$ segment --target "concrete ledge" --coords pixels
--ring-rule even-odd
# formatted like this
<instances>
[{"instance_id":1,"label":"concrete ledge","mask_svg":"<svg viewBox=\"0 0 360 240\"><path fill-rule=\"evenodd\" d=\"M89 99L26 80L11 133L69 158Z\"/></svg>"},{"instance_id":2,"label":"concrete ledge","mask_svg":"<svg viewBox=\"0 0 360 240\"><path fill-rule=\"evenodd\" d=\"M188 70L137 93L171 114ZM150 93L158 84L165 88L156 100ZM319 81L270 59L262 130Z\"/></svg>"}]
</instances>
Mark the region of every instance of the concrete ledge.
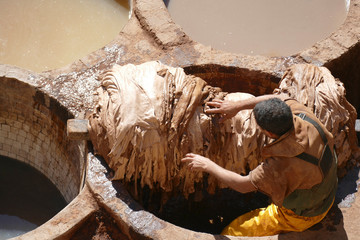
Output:
<instances>
[{"instance_id":1,"label":"concrete ledge","mask_svg":"<svg viewBox=\"0 0 360 240\"><path fill-rule=\"evenodd\" d=\"M68 119L67 122L67 135L69 139L74 140L89 140L88 124L89 124L88 120L84 119Z\"/></svg>"}]
</instances>

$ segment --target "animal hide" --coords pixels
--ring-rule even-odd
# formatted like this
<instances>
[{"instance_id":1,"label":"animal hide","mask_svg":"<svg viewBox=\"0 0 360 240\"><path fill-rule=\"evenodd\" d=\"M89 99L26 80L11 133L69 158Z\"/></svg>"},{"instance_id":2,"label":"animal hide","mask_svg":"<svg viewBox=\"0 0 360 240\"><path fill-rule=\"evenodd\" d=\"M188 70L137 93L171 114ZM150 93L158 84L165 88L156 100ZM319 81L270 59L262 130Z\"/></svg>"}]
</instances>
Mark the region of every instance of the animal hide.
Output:
<instances>
[{"instance_id":1,"label":"animal hide","mask_svg":"<svg viewBox=\"0 0 360 240\"><path fill-rule=\"evenodd\" d=\"M130 64L123 66L116 65L103 76L99 90L99 103L89 118L90 128L90 137L96 153L104 157L110 168L114 170L114 180L121 180L125 182L140 182L140 186L164 192L180 192L186 197L193 193L206 187L208 192L212 193L219 187L224 187L212 176L199 172L191 172L180 160L186 153L191 152L206 156L225 168L244 175L258 166L261 160L260 151L267 139L258 128L251 110L244 110L223 124L218 123L218 116L205 114L206 103L216 98L236 101L254 96L247 93L223 93L221 89L209 86L205 81L197 77L185 74L182 68L175 68L164 65L159 62L148 62L137 66ZM339 165L342 165L358 152L354 127L356 115L355 109L346 101L344 88L341 82L334 78L326 68L309 65L295 65L286 72L274 94L285 93L311 108L316 115L335 136ZM138 193L135 185L135 198Z\"/></svg>"},{"instance_id":2,"label":"animal hide","mask_svg":"<svg viewBox=\"0 0 360 240\"><path fill-rule=\"evenodd\" d=\"M319 67L308 64L295 64L286 71L279 84L279 88L275 89L273 93L284 93L310 108L316 116L334 136L335 144L338 160L338 166L344 167L350 159L357 159L360 155L355 129L355 123L357 115L355 108L346 100L346 93L342 82L332 76L329 70L324 67Z\"/></svg>"}]
</instances>

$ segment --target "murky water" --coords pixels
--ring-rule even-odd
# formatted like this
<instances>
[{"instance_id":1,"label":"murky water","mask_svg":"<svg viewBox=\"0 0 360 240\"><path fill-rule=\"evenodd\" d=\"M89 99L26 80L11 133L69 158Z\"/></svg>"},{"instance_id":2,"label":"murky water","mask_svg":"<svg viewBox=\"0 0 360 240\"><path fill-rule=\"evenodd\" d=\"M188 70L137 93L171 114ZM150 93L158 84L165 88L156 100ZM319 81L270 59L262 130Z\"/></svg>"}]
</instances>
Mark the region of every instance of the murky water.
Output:
<instances>
[{"instance_id":1,"label":"murky water","mask_svg":"<svg viewBox=\"0 0 360 240\"><path fill-rule=\"evenodd\" d=\"M65 66L75 61L104 46L116 37L128 20L129 16L129 9L128 0L15 0L0 0L0 63L13 65L39 72Z\"/></svg>"},{"instance_id":2,"label":"murky water","mask_svg":"<svg viewBox=\"0 0 360 240\"><path fill-rule=\"evenodd\" d=\"M0 156L0 240L20 235L32 230L49 220L66 206L66 202L56 187L41 173L27 164L6 157Z\"/></svg>"},{"instance_id":3,"label":"murky water","mask_svg":"<svg viewBox=\"0 0 360 240\"><path fill-rule=\"evenodd\" d=\"M185 32L195 40L206 45L210 45L217 49L237 53L252 55L281 56L288 56L310 47L316 42L322 40L327 37L343 23L346 17L350 0L237 0L164 0L174 21L182 27Z\"/></svg>"},{"instance_id":4,"label":"murky water","mask_svg":"<svg viewBox=\"0 0 360 240\"><path fill-rule=\"evenodd\" d=\"M338 206L340 208L350 208L355 201L356 197L356 193L359 191L360 181L360 165L349 170L347 174L343 178L339 180L338 189L336 195L335 202Z\"/></svg>"},{"instance_id":5,"label":"murky water","mask_svg":"<svg viewBox=\"0 0 360 240\"><path fill-rule=\"evenodd\" d=\"M4 214L3 216L1 213L0 218L0 224L1 222L0 231L0 239L3 240L18 236L23 234L36 228L38 226L30 222L20 218L16 216L12 216Z\"/></svg>"}]
</instances>

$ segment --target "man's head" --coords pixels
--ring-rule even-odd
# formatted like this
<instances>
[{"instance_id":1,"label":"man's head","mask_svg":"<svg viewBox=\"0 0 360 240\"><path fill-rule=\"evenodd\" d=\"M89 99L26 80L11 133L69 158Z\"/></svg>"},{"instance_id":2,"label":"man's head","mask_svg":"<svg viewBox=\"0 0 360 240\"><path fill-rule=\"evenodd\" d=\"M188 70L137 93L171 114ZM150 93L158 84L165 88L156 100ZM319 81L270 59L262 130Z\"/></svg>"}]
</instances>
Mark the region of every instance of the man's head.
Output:
<instances>
[{"instance_id":1,"label":"man's head","mask_svg":"<svg viewBox=\"0 0 360 240\"><path fill-rule=\"evenodd\" d=\"M284 134L288 131L293 127L293 116L290 107L283 101L277 98L271 98L271 99L263 101L255 105L254 110L253 110L257 124L263 129L278 136L279 137Z\"/></svg>"}]
</instances>

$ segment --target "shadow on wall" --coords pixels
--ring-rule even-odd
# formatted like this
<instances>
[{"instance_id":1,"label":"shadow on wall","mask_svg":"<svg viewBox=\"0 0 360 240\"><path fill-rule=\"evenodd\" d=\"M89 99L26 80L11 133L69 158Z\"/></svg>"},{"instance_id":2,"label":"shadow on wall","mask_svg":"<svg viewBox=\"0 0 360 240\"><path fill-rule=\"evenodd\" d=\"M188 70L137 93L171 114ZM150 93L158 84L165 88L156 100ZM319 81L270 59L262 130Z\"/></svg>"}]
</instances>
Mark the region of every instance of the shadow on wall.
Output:
<instances>
[{"instance_id":1,"label":"shadow on wall","mask_svg":"<svg viewBox=\"0 0 360 240\"><path fill-rule=\"evenodd\" d=\"M167 8L170 0L163 0L164 3Z\"/></svg>"},{"instance_id":2,"label":"shadow on wall","mask_svg":"<svg viewBox=\"0 0 360 240\"><path fill-rule=\"evenodd\" d=\"M349 102L356 108L358 115L357 119L360 117L359 112L360 114L360 99L358 95L360 88L360 70L359 66L360 58L360 43L358 43L344 54L340 57L329 62L324 65L326 67L330 70L334 77L339 78L342 83L343 81L346 91L346 97Z\"/></svg>"},{"instance_id":3,"label":"shadow on wall","mask_svg":"<svg viewBox=\"0 0 360 240\"><path fill-rule=\"evenodd\" d=\"M279 78L267 73L259 71L252 71L248 69L243 68L223 66L215 64L208 64L204 65L196 65L185 67L184 68L185 73L189 75L189 74L194 75L203 79L210 85L214 87L220 87L222 91L233 92L244 92L252 94L256 96L266 94L272 93L274 89L278 86L280 79Z\"/></svg>"}]
</instances>

